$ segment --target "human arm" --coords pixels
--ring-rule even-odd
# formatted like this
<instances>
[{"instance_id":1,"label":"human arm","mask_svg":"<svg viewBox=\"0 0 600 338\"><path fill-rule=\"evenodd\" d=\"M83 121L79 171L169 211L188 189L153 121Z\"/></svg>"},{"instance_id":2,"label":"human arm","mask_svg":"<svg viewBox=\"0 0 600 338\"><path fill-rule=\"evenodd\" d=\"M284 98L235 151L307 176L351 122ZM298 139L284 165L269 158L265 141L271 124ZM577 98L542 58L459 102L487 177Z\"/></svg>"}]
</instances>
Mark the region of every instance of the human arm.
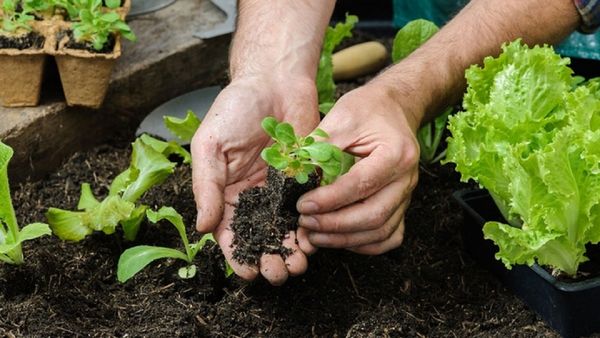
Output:
<instances>
[{"instance_id":1,"label":"human arm","mask_svg":"<svg viewBox=\"0 0 600 338\"><path fill-rule=\"evenodd\" d=\"M317 95L314 83L322 38L334 5L334 0L320 1L275 1L241 0L239 4L238 26L232 45L230 56L231 83L223 90L214 103L192 141L193 171L193 188L198 211L197 228L201 233L213 232L225 256L237 274L246 279L253 279L260 273L273 284L282 284L288 276L303 273L307 265L305 255L298 249L294 233L283 243L295 252L284 261L279 255L264 255L258 267L243 266L232 260L231 244L233 235L229 228L235 202L240 191L264 181L266 171L264 162L259 156L261 150L271 141L261 128L261 119L270 115L291 123L299 133L308 133L318 124Z\"/></svg>"},{"instance_id":2,"label":"human arm","mask_svg":"<svg viewBox=\"0 0 600 338\"><path fill-rule=\"evenodd\" d=\"M343 96L319 126L331 135L330 141L344 149L362 158L349 172L332 185L319 188L304 195L297 205L301 213L299 237L308 237L310 242L315 246L346 248L365 254L378 254L399 246L403 239L405 212L418 176L418 145L415 138L418 127L448 105L458 100L465 87L464 71L469 65L481 62L485 56L498 54L502 43L521 37L529 44L558 42L578 26L580 19L572 0L509 0L505 1L473 0L452 20L424 45L398 64L390 68L366 85ZM311 252L314 248L302 244L304 252Z\"/></svg>"}]
</instances>

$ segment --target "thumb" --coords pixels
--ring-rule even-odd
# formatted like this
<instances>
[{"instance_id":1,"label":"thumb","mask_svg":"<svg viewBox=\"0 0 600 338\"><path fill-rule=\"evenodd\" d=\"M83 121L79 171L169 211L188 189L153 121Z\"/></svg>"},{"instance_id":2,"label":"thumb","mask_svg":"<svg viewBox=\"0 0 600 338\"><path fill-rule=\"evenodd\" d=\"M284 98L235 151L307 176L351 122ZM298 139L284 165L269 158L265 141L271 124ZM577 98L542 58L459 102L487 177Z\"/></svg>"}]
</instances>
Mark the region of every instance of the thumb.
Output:
<instances>
[{"instance_id":1,"label":"thumb","mask_svg":"<svg viewBox=\"0 0 600 338\"><path fill-rule=\"evenodd\" d=\"M226 162L222 155L218 153L216 145L203 142L192 142L192 179L194 196L198 213L197 217L196 228L199 232L204 233L212 232L222 220L224 207L224 190L226 182Z\"/></svg>"}]
</instances>

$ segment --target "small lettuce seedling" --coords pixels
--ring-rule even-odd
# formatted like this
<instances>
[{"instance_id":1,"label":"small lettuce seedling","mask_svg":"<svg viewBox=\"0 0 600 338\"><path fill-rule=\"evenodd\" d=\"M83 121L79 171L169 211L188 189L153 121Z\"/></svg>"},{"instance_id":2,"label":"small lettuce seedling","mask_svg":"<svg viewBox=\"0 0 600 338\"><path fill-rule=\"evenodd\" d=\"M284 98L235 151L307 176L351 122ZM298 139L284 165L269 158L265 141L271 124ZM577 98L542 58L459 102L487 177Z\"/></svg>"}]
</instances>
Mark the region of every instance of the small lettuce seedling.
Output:
<instances>
[{"instance_id":1,"label":"small lettuce seedling","mask_svg":"<svg viewBox=\"0 0 600 338\"><path fill-rule=\"evenodd\" d=\"M328 113L335 103L335 92L336 86L333 79L333 63L332 59L333 51L345 38L352 37L352 30L358 21L358 17L353 15L346 15L346 21L342 23L338 23L333 27L328 27L326 31L325 35L317 72L316 83L318 94L319 111L324 114Z\"/></svg>"},{"instance_id":2,"label":"small lettuce seedling","mask_svg":"<svg viewBox=\"0 0 600 338\"><path fill-rule=\"evenodd\" d=\"M190 110L188 110L186 117L182 119L176 117L168 116L163 116L164 123L167 129L174 135L178 137L181 141L186 142L190 142L201 123L200 119L196 116L194 112Z\"/></svg>"},{"instance_id":3,"label":"small lettuce seedling","mask_svg":"<svg viewBox=\"0 0 600 338\"><path fill-rule=\"evenodd\" d=\"M32 29L31 23L35 18L27 10L17 11L18 0L4 0L2 3L2 17L0 17L1 22L0 31L5 33L12 34L18 34L26 32L30 32Z\"/></svg>"},{"instance_id":4,"label":"small lettuce seedling","mask_svg":"<svg viewBox=\"0 0 600 338\"><path fill-rule=\"evenodd\" d=\"M10 193L7 170L8 164L13 154L14 150L0 141L0 261L11 264L19 265L23 263L22 243L29 240L52 234L47 224L39 223L30 224L21 229L18 226L15 213L12 204Z\"/></svg>"},{"instance_id":5,"label":"small lettuce seedling","mask_svg":"<svg viewBox=\"0 0 600 338\"><path fill-rule=\"evenodd\" d=\"M145 215L147 205L135 205L145 192L154 186L163 182L173 171L176 163L169 161L169 155L176 154L181 156L186 164L191 162L191 154L174 142L163 142L147 135L143 135L132 144L133 149L129 168L124 171L115 178L110 187L108 196L102 201L98 201L92 192L90 185L86 183L82 184L80 200L77 207L78 211L69 211L51 207L46 214L49 223L54 233L63 240L78 241L83 239L94 231L101 231L108 235L115 232L117 226L121 224L126 240L134 240Z\"/></svg>"},{"instance_id":6,"label":"small lettuce seedling","mask_svg":"<svg viewBox=\"0 0 600 338\"><path fill-rule=\"evenodd\" d=\"M405 58L432 37L439 29L434 23L423 19L417 19L408 23L401 29L397 33L394 39L392 50L392 62L396 63ZM445 150L438 153L438 149L442 139L443 134L446 128L448 117L453 111L452 107L445 109L444 113L435 118L432 122L426 124L421 127L417 134L417 139L420 146L420 158L421 162L428 164L434 163L440 161L445 155Z\"/></svg>"},{"instance_id":7,"label":"small lettuce seedling","mask_svg":"<svg viewBox=\"0 0 600 338\"><path fill-rule=\"evenodd\" d=\"M162 220L166 220L176 228L181 238L184 248L183 252L172 248L145 245L132 247L124 251L120 257L117 270L117 277L119 281L123 283L131 278L149 264L156 260L169 258L182 260L187 262L187 266L180 268L177 274L183 279L191 278L195 276L197 269L193 261L198 252L205 246L207 242L215 242L214 237L210 234L206 234L196 243L190 244L186 232L186 227L184 224L182 216L172 207L162 207L159 211L148 210L146 213L149 220L155 224ZM230 271L230 266L227 271Z\"/></svg>"},{"instance_id":8,"label":"small lettuce seedling","mask_svg":"<svg viewBox=\"0 0 600 338\"><path fill-rule=\"evenodd\" d=\"M85 3L88 7L79 8L78 17L80 21L73 23L73 35L76 42L83 43L89 43L95 50L99 51L103 49L107 43L111 35L118 34L131 41L135 41L136 37L129 26L122 20L117 12L113 11L106 11L102 10L102 0L78 0ZM108 8L113 9L120 5L120 1L107 1Z\"/></svg>"},{"instance_id":9,"label":"small lettuce seedling","mask_svg":"<svg viewBox=\"0 0 600 338\"><path fill-rule=\"evenodd\" d=\"M267 117L262 122L262 126L265 131L275 142L272 146L263 149L261 156L269 165L283 172L289 177L294 177L298 183L303 184L307 182L311 174L316 172L317 167L322 170L322 185L330 184L338 177L347 172L354 163L354 157L345 153L336 146L326 142L316 141L315 137L328 138L328 134L321 129L317 129L307 136L303 137L296 135L293 128L289 123L283 122L279 123L274 117Z\"/></svg>"}]
</instances>

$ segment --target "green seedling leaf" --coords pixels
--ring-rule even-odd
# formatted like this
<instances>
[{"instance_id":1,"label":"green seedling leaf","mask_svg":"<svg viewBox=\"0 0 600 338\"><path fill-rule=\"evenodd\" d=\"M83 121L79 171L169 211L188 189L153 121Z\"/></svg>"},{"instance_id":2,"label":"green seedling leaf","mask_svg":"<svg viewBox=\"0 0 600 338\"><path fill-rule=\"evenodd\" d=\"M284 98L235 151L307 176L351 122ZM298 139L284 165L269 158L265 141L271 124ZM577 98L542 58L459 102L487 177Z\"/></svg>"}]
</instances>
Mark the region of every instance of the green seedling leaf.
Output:
<instances>
[{"instance_id":1,"label":"green seedling leaf","mask_svg":"<svg viewBox=\"0 0 600 338\"><path fill-rule=\"evenodd\" d=\"M180 259L188 262L187 256L183 253L175 249L142 245L144 246L138 246L125 250L118 261L117 272L117 279L122 283L127 281L153 261L160 259L169 258Z\"/></svg>"},{"instance_id":2,"label":"green seedling leaf","mask_svg":"<svg viewBox=\"0 0 600 338\"><path fill-rule=\"evenodd\" d=\"M309 157L318 162L325 162L329 160L333 157L334 151L337 147L325 142L316 142L302 148L311 156Z\"/></svg>"},{"instance_id":3,"label":"green seedling leaf","mask_svg":"<svg viewBox=\"0 0 600 338\"><path fill-rule=\"evenodd\" d=\"M54 208L49 208L45 215L53 233L62 240L69 241L80 241L93 232L92 228L88 226L89 222L89 217L86 212L80 211L71 211Z\"/></svg>"},{"instance_id":4,"label":"green seedling leaf","mask_svg":"<svg viewBox=\"0 0 600 338\"><path fill-rule=\"evenodd\" d=\"M278 121L273 117L266 117L261 123L261 125L264 131L272 138L276 140L277 138L276 134L275 129L278 124Z\"/></svg>"},{"instance_id":5,"label":"green seedling leaf","mask_svg":"<svg viewBox=\"0 0 600 338\"><path fill-rule=\"evenodd\" d=\"M297 139L292 125L288 123L279 123L275 128L276 140L282 145L291 146L295 143Z\"/></svg>"},{"instance_id":6,"label":"green seedling leaf","mask_svg":"<svg viewBox=\"0 0 600 338\"><path fill-rule=\"evenodd\" d=\"M172 142L167 142L159 140L146 134L142 134L139 138L142 142L151 147L156 151L162 154L167 158L172 155L177 155L183 159L183 163L187 164L191 163L191 154L180 145L178 143L171 141Z\"/></svg>"},{"instance_id":7,"label":"green seedling leaf","mask_svg":"<svg viewBox=\"0 0 600 338\"><path fill-rule=\"evenodd\" d=\"M81 187L80 199L79 200L77 208L79 210L89 210L94 208L100 204L100 203L95 197L91 189L91 185L87 183L83 183Z\"/></svg>"},{"instance_id":8,"label":"green seedling leaf","mask_svg":"<svg viewBox=\"0 0 600 338\"><path fill-rule=\"evenodd\" d=\"M183 119L178 118L170 116L164 116L164 123L166 127L172 134L176 136L181 140L185 142L190 142L199 127L201 123L200 119L195 115L193 111L189 110L185 118Z\"/></svg>"},{"instance_id":9,"label":"green seedling leaf","mask_svg":"<svg viewBox=\"0 0 600 338\"><path fill-rule=\"evenodd\" d=\"M178 274L180 278L184 279L188 279L192 278L196 275L197 271L197 267L195 265L191 265L189 266L183 267L178 270Z\"/></svg>"},{"instance_id":10,"label":"green seedling leaf","mask_svg":"<svg viewBox=\"0 0 600 338\"><path fill-rule=\"evenodd\" d=\"M327 134L324 130L323 130L319 128L315 129L310 135L316 137L329 138L328 132Z\"/></svg>"},{"instance_id":11,"label":"green seedling leaf","mask_svg":"<svg viewBox=\"0 0 600 338\"><path fill-rule=\"evenodd\" d=\"M394 39L392 51L392 59L394 63L396 63L410 54L433 36L439 29L433 22L422 19L414 20L406 24L403 28L399 30Z\"/></svg>"},{"instance_id":12,"label":"green seedling leaf","mask_svg":"<svg viewBox=\"0 0 600 338\"><path fill-rule=\"evenodd\" d=\"M105 3L108 8L115 9L120 7L121 5L121 0L105 0Z\"/></svg>"},{"instance_id":13,"label":"green seedling leaf","mask_svg":"<svg viewBox=\"0 0 600 338\"><path fill-rule=\"evenodd\" d=\"M275 148L270 147L264 149L261 153L262 159L270 165L275 168L281 170L285 169L288 165L287 159Z\"/></svg>"},{"instance_id":14,"label":"green seedling leaf","mask_svg":"<svg viewBox=\"0 0 600 338\"><path fill-rule=\"evenodd\" d=\"M145 218L148 207L144 205L140 205L140 206L134 209L131 214L129 218L120 221L121 226L123 230L124 236L125 239L131 241L135 240L140 227L141 223Z\"/></svg>"}]
</instances>

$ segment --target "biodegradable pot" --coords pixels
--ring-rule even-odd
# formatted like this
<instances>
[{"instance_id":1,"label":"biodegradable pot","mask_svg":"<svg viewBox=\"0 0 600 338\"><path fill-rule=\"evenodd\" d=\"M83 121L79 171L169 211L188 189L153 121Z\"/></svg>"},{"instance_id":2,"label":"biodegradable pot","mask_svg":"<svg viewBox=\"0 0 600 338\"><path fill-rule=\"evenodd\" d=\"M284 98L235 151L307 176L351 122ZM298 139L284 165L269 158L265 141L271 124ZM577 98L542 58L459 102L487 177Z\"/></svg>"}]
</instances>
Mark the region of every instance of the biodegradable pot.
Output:
<instances>
[{"instance_id":1,"label":"biodegradable pot","mask_svg":"<svg viewBox=\"0 0 600 338\"><path fill-rule=\"evenodd\" d=\"M521 265L515 266L510 270L506 269L502 263L493 257L499 248L490 240L484 240L482 226L488 221L497 221L506 222L487 191L481 190L464 190L456 192L453 196L464 210L464 221L462 231L463 240L466 250L473 258L492 272L514 293L539 315L553 328L566 338L578 337L591 334L600 331L600 277L571 282L559 281L544 269L537 265L530 267Z\"/></svg>"},{"instance_id":2,"label":"biodegradable pot","mask_svg":"<svg viewBox=\"0 0 600 338\"><path fill-rule=\"evenodd\" d=\"M43 50L0 49L0 100L3 106L8 107L15 107L36 106L39 102L44 67L46 56Z\"/></svg>"},{"instance_id":3,"label":"biodegradable pot","mask_svg":"<svg viewBox=\"0 0 600 338\"><path fill-rule=\"evenodd\" d=\"M94 53L86 50L72 49L66 47L69 37L65 36L61 40L55 53L55 57L59 72L63 89L68 106L78 105L93 108L98 108L101 106L106 94L109 85L111 74L117 59L121 54L121 40L120 36L116 36L114 50L109 53Z\"/></svg>"}]
</instances>

